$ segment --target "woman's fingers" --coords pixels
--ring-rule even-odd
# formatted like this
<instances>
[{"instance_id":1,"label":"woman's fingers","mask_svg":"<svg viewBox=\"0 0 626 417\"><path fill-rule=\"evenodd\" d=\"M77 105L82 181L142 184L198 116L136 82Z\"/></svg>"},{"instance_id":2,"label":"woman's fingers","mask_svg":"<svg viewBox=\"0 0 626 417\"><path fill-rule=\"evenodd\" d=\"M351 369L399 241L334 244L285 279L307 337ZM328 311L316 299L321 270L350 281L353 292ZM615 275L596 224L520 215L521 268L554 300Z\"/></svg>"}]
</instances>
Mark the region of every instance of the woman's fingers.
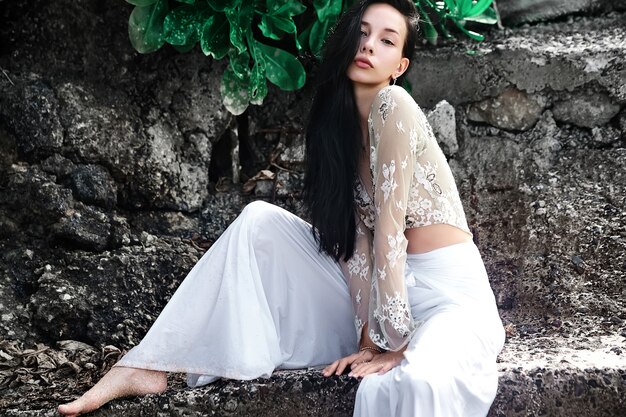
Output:
<instances>
[{"instance_id":1,"label":"woman's fingers","mask_svg":"<svg viewBox=\"0 0 626 417\"><path fill-rule=\"evenodd\" d=\"M351 356L345 357L335 361L325 368L324 367L323 374L325 376L338 375L342 374L346 367L348 365L353 362L350 360Z\"/></svg>"},{"instance_id":2,"label":"woman's fingers","mask_svg":"<svg viewBox=\"0 0 626 417\"><path fill-rule=\"evenodd\" d=\"M341 375L349 365L351 369L348 376L359 378L372 374L377 373L382 375L401 363L403 356L402 351L394 352L386 352L379 354L374 353L368 350L364 350L353 354L335 361L323 370L323 376Z\"/></svg>"},{"instance_id":3,"label":"woman's fingers","mask_svg":"<svg viewBox=\"0 0 626 417\"><path fill-rule=\"evenodd\" d=\"M375 354L371 352L367 351L360 351L358 354L357 358L351 363L351 369L353 369L360 364L369 362L374 358Z\"/></svg>"},{"instance_id":4,"label":"woman's fingers","mask_svg":"<svg viewBox=\"0 0 626 417\"><path fill-rule=\"evenodd\" d=\"M352 368L349 376L360 378L374 373L383 374L399 364L401 361L401 354L399 355L395 352L386 352L375 356L371 361L358 364Z\"/></svg>"},{"instance_id":5,"label":"woman's fingers","mask_svg":"<svg viewBox=\"0 0 626 417\"><path fill-rule=\"evenodd\" d=\"M378 374L382 375L390 370L394 367L398 365L397 363L393 363L389 362L391 363L384 364L378 372Z\"/></svg>"},{"instance_id":6,"label":"woman's fingers","mask_svg":"<svg viewBox=\"0 0 626 417\"><path fill-rule=\"evenodd\" d=\"M337 368L335 372L335 375L341 375L344 371L347 366L351 363L352 363L351 357L347 357L340 360Z\"/></svg>"},{"instance_id":7,"label":"woman's fingers","mask_svg":"<svg viewBox=\"0 0 626 417\"><path fill-rule=\"evenodd\" d=\"M323 369L322 374L325 376L329 376L333 374L336 369L338 361L335 361Z\"/></svg>"},{"instance_id":8,"label":"woman's fingers","mask_svg":"<svg viewBox=\"0 0 626 417\"><path fill-rule=\"evenodd\" d=\"M359 378L379 371L383 368L383 364L377 362L372 362L362 363L353 368L349 375L350 376Z\"/></svg>"},{"instance_id":9,"label":"woman's fingers","mask_svg":"<svg viewBox=\"0 0 626 417\"><path fill-rule=\"evenodd\" d=\"M346 359L347 358L342 358L335 361L325 368L324 367L323 373L325 376L329 376L335 374L339 374L344 371L342 370L342 364ZM344 364L343 369L345 369L345 365Z\"/></svg>"},{"instance_id":10,"label":"woman's fingers","mask_svg":"<svg viewBox=\"0 0 626 417\"><path fill-rule=\"evenodd\" d=\"M322 370L323 376L341 375L345 370L349 365L353 368L355 364L359 364L364 363L372 359L375 356L371 352L361 351L335 361Z\"/></svg>"}]
</instances>

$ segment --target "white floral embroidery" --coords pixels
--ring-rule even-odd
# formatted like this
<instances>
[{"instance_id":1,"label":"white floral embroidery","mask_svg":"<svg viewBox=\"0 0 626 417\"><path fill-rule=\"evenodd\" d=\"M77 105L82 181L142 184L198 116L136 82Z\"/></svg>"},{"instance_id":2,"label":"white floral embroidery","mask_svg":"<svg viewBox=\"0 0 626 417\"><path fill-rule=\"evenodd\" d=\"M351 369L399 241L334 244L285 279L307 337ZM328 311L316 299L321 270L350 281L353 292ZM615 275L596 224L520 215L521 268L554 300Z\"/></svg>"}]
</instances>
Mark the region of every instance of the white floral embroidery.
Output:
<instances>
[{"instance_id":1,"label":"white floral embroidery","mask_svg":"<svg viewBox=\"0 0 626 417\"><path fill-rule=\"evenodd\" d=\"M384 281L386 278L387 273L386 272L383 267L383 269L377 269L377 278Z\"/></svg>"},{"instance_id":2,"label":"white floral embroidery","mask_svg":"<svg viewBox=\"0 0 626 417\"><path fill-rule=\"evenodd\" d=\"M384 201L386 202L392 192L396 189L398 185L396 181L394 176L395 170L395 161L392 159L389 165L383 164L382 170L384 181L380 188L384 195Z\"/></svg>"},{"instance_id":3,"label":"white floral embroidery","mask_svg":"<svg viewBox=\"0 0 626 417\"><path fill-rule=\"evenodd\" d=\"M378 112L381 117L382 124L384 127L385 122L389 116L393 112L397 105L396 101L394 99L391 94L391 90L387 89L384 89L379 93L381 98L381 102L378 109Z\"/></svg>"},{"instance_id":4,"label":"white floral embroidery","mask_svg":"<svg viewBox=\"0 0 626 417\"><path fill-rule=\"evenodd\" d=\"M386 295L386 303L383 304L381 321L388 321L396 332L403 336L407 336L410 332L409 324L412 324L412 318L410 314L410 307L403 297L402 298L398 292L393 296Z\"/></svg>"},{"instance_id":5,"label":"white floral embroidery","mask_svg":"<svg viewBox=\"0 0 626 417\"><path fill-rule=\"evenodd\" d=\"M364 253L359 254L355 253L347 262L348 269L351 276L357 276L361 279L366 280L368 277L369 267L366 256Z\"/></svg>"},{"instance_id":6,"label":"white floral embroidery","mask_svg":"<svg viewBox=\"0 0 626 417\"><path fill-rule=\"evenodd\" d=\"M362 331L363 325L364 327L364 322L357 316L355 316L355 321L354 319L356 331L357 335L361 336L360 335Z\"/></svg>"},{"instance_id":7,"label":"white floral embroidery","mask_svg":"<svg viewBox=\"0 0 626 417\"><path fill-rule=\"evenodd\" d=\"M417 153L418 136L415 128L410 129L409 138L409 142L412 155Z\"/></svg>"},{"instance_id":8,"label":"white floral embroidery","mask_svg":"<svg viewBox=\"0 0 626 417\"><path fill-rule=\"evenodd\" d=\"M360 215L360 217L364 224L370 231L374 230L376 211L372 200L366 190L361 181L357 179L355 183L354 192L355 202ZM363 231L359 228L357 228L357 233L362 235Z\"/></svg>"},{"instance_id":9,"label":"white floral embroidery","mask_svg":"<svg viewBox=\"0 0 626 417\"><path fill-rule=\"evenodd\" d=\"M388 348L388 344L384 338L381 335L370 329L369 332L369 336L372 341L378 346L383 349L387 350Z\"/></svg>"},{"instance_id":10,"label":"white floral embroidery","mask_svg":"<svg viewBox=\"0 0 626 417\"><path fill-rule=\"evenodd\" d=\"M396 122L396 127L398 132L401 133L405 133L405 129L403 125L403 123L400 119L400 121Z\"/></svg>"},{"instance_id":11,"label":"white floral embroidery","mask_svg":"<svg viewBox=\"0 0 626 417\"><path fill-rule=\"evenodd\" d=\"M387 235L388 245L388 250L385 256L389 264L390 268L394 268L398 260L405 255L405 251L403 243L406 241L406 237L404 235L404 231L398 231L396 236Z\"/></svg>"}]
</instances>

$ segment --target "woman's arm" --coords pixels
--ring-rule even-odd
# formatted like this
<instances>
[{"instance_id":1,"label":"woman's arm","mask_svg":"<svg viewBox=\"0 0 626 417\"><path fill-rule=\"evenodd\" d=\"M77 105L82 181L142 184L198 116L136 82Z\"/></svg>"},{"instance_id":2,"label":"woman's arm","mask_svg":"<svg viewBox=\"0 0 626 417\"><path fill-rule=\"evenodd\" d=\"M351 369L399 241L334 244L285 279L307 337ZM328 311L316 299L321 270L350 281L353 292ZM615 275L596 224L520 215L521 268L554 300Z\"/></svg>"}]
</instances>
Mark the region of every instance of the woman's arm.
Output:
<instances>
[{"instance_id":1,"label":"woman's arm","mask_svg":"<svg viewBox=\"0 0 626 417\"><path fill-rule=\"evenodd\" d=\"M415 330L415 326L411 313L407 295L404 275L405 269L407 241L404 234L405 228L405 218L416 155L423 150L425 141L417 116L420 109L410 95L400 87L388 87L380 91L372 106L370 139L374 148L372 154L372 165L376 214L373 243L373 271L369 313L369 336L374 343L383 349L396 351L404 347Z\"/></svg>"}]
</instances>

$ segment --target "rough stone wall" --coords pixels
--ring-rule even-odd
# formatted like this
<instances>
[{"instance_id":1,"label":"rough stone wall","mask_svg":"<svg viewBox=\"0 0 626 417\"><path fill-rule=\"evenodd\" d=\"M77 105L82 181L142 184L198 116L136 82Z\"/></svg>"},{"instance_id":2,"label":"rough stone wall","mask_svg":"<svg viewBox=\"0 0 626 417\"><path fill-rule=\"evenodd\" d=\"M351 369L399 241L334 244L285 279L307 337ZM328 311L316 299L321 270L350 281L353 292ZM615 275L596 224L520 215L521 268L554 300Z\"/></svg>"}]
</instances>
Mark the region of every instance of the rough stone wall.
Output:
<instances>
[{"instance_id":1,"label":"rough stone wall","mask_svg":"<svg viewBox=\"0 0 626 417\"><path fill-rule=\"evenodd\" d=\"M1 2L3 23L0 87L0 235L2 248L1 327L3 337L50 341L75 338L97 344L118 343L123 346L136 343L186 271L201 254L190 242L166 241L167 236L192 238L199 229L198 214L209 198L209 171L213 146L227 131L234 118L222 107L218 89L222 66L198 54L179 54L169 49L145 57L134 52L127 39L127 20L132 6L121 2L114 4L102 1L33 2L29 3Z\"/></svg>"}]
</instances>

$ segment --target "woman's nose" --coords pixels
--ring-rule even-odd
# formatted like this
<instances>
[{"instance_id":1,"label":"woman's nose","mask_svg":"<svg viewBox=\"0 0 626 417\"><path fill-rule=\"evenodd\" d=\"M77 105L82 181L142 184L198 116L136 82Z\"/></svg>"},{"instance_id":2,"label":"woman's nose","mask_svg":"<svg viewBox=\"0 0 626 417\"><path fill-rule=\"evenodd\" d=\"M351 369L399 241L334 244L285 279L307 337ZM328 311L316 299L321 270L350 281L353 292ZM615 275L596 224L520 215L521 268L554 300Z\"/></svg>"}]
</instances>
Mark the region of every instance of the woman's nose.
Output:
<instances>
[{"instance_id":1,"label":"woman's nose","mask_svg":"<svg viewBox=\"0 0 626 417\"><path fill-rule=\"evenodd\" d=\"M364 38L362 41L361 51L366 52L373 53L373 43L371 39L372 38Z\"/></svg>"}]
</instances>

